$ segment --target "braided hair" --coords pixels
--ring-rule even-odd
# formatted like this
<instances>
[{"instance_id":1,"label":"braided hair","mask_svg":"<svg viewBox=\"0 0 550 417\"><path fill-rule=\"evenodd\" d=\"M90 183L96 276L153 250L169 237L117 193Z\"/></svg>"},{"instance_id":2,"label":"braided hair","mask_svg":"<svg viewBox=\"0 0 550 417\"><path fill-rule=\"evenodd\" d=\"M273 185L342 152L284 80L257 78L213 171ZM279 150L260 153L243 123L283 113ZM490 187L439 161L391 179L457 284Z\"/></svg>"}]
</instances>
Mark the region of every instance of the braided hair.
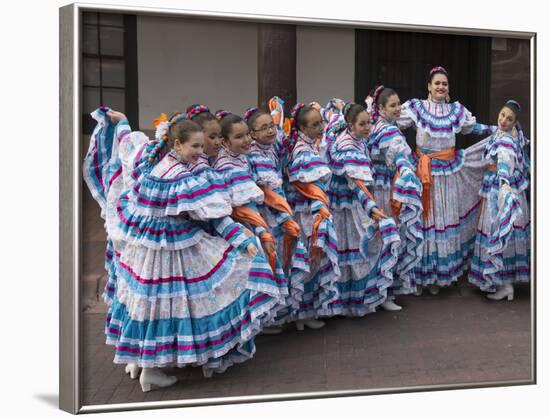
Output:
<instances>
[{"instance_id":1,"label":"braided hair","mask_svg":"<svg viewBox=\"0 0 550 417\"><path fill-rule=\"evenodd\" d=\"M303 120L302 113L307 113L307 111L301 111L306 108L306 105L302 103L298 103L292 108L290 121L291 127L290 134L285 138L284 143L288 150L292 151L296 143L297 138L298 134L298 125L302 126L305 124Z\"/></svg>"},{"instance_id":2,"label":"braided hair","mask_svg":"<svg viewBox=\"0 0 550 417\"><path fill-rule=\"evenodd\" d=\"M202 127L208 122L216 120L215 116L211 113L210 109L205 105L199 104L195 104L190 106L185 110L188 115L190 120L192 120L197 123Z\"/></svg>"}]
</instances>

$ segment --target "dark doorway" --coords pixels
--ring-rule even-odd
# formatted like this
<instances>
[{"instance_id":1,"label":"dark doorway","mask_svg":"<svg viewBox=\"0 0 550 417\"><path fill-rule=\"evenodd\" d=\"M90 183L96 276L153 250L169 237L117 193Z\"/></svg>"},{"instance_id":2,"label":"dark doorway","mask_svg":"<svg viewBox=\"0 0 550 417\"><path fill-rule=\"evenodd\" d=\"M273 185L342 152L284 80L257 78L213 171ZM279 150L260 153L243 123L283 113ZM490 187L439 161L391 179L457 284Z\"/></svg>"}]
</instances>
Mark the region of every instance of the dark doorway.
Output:
<instances>
[{"instance_id":1,"label":"dark doorway","mask_svg":"<svg viewBox=\"0 0 550 417\"><path fill-rule=\"evenodd\" d=\"M427 94L427 74L432 67L440 65L446 68L450 77L450 94L453 101L458 100L469 109L479 122L490 124L491 62L491 38L483 37L404 32L356 29L356 59L355 100L361 103L375 85L383 84L396 90L402 102L411 98L425 98ZM478 141L479 137L459 136L457 138L457 147L462 148ZM408 130L406 138L414 145L414 131Z\"/></svg>"}]
</instances>

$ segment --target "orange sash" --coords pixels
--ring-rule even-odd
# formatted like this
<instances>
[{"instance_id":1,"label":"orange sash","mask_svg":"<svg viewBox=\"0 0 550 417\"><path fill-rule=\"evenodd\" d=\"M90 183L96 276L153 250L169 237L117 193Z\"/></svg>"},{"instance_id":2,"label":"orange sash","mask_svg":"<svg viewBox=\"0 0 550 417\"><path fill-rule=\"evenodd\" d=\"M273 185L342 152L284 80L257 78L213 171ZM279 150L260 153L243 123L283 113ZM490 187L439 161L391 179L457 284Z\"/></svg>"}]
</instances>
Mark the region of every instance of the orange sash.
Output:
<instances>
[{"instance_id":1,"label":"orange sash","mask_svg":"<svg viewBox=\"0 0 550 417\"><path fill-rule=\"evenodd\" d=\"M309 199L320 201L328 207L330 203L328 198L324 192L317 186L311 183L293 182L293 184L300 193L304 196ZM331 213L326 207L322 207L316 215L313 222L311 239L310 250L312 249L316 242L318 237L318 230L322 220L330 218Z\"/></svg>"},{"instance_id":2,"label":"orange sash","mask_svg":"<svg viewBox=\"0 0 550 417\"><path fill-rule=\"evenodd\" d=\"M357 179L353 179L353 182L374 202L376 202L374 197L363 182L363 181ZM375 221L379 222L381 218L379 215L373 214L371 216ZM380 213L384 214L383 210L379 207Z\"/></svg>"},{"instance_id":3,"label":"orange sash","mask_svg":"<svg viewBox=\"0 0 550 417\"><path fill-rule=\"evenodd\" d=\"M430 209L431 197L430 189L433 182L431 170L431 161L433 158L446 161L452 160L455 156L455 147L445 149L440 151L428 154L424 154L417 146L416 153L419 158L417 174L423 186L422 198L423 212L424 219L428 218Z\"/></svg>"},{"instance_id":4,"label":"orange sash","mask_svg":"<svg viewBox=\"0 0 550 417\"><path fill-rule=\"evenodd\" d=\"M299 235L300 231L299 225L292 219L289 219L283 223L284 234L283 243L283 264L286 270L290 264L293 245ZM264 202L267 206L279 211L293 216L293 213L291 207L285 199L268 187L260 186L260 187L264 193Z\"/></svg>"},{"instance_id":5,"label":"orange sash","mask_svg":"<svg viewBox=\"0 0 550 417\"><path fill-rule=\"evenodd\" d=\"M246 222L252 225L262 227L269 230L269 227L261 215L256 212L252 209L244 206L240 206L238 207L234 207L232 213L231 217L240 222ZM260 235L260 239L262 243L273 243L273 248L268 251L268 257L270 265L275 274L276 268L276 254L275 247L276 243L274 237L270 233L266 232L262 232Z\"/></svg>"}]
</instances>

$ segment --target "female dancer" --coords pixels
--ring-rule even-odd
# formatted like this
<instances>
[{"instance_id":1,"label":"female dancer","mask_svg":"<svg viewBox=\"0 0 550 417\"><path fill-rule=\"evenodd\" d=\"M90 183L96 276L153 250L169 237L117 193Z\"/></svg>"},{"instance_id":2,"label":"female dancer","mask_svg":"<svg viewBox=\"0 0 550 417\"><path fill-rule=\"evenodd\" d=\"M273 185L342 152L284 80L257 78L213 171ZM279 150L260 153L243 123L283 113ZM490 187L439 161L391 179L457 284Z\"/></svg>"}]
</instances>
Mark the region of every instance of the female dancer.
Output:
<instances>
[{"instance_id":1,"label":"female dancer","mask_svg":"<svg viewBox=\"0 0 550 417\"><path fill-rule=\"evenodd\" d=\"M310 272L304 285L304 296L295 314L297 319L296 325L298 330L302 330L306 327L316 329L324 326L324 322L318 319L330 302L338 297L336 282L341 273L338 265L337 240L332 218L329 208L330 203L325 191L326 184L330 178L330 169L319 155L316 144L322 138L324 128L320 113L311 105L298 104L293 107L291 118L291 134L284 139L288 152L288 160L287 173L289 181L287 185L287 196L292 205L296 220L300 227L301 237L308 247Z\"/></svg>"},{"instance_id":2,"label":"female dancer","mask_svg":"<svg viewBox=\"0 0 550 417\"><path fill-rule=\"evenodd\" d=\"M469 258L473 252L477 217L480 201L477 193L482 177L484 163L481 156L485 145L485 141L476 144L465 150L455 150L456 134L489 134L493 131L489 126L479 124L469 111L459 102L449 102L449 81L447 71L441 67L431 69L428 81L429 98L425 100L413 99L403 104L400 117L396 121L399 128L404 129L414 125L416 129L416 153L412 155L422 187L423 219L422 229L424 242L422 260L415 270L417 284L428 285L431 293L438 294L440 286L447 286L458 279L468 266Z\"/></svg>"},{"instance_id":3,"label":"female dancer","mask_svg":"<svg viewBox=\"0 0 550 417\"><path fill-rule=\"evenodd\" d=\"M385 309L392 310L396 309L393 303L387 299L387 290L393 283L392 270L396 263L398 246L400 241L395 222L380 210L367 186L372 184L371 162L366 147L366 142L370 129L370 116L364 107L354 103L347 103L342 111L344 123L339 132L333 131L335 139L329 141L327 158L333 174L329 184L328 191L338 242L338 258L341 275L337 280L338 298L330 303L323 312L324 315L332 315L361 316L375 311L378 306L383 305ZM379 233L373 240L375 229L379 229Z\"/></svg>"},{"instance_id":4,"label":"female dancer","mask_svg":"<svg viewBox=\"0 0 550 417\"><path fill-rule=\"evenodd\" d=\"M379 85L366 100L370 107L372 129L367 142L367 147L372 160L374 182L373 186L373 195L377 202L386 213L391 213L398 222L402 244L399 260L397 265L396 274L401 279L396 279L389 291L390 300L397 294L407 294L413 292L415 285L414 269L422 259L422 234L420 230L422 223L421 215L422 211L421 193L422 187L410 162L411 150L396 123L400 116L401 105L399 97L394 90ZM399 309L398 305L392 304L393 309Z\"/></svg>"},{"instance_id":5,"label":"female dancer","mask_svg":"<svg viewBox=\"0 0 550 417\"><path fill-rule=\"evenodd\" d=\"M513 100L508 100L500 111L498 118L498 129L490 138L486 146L484 158L491 164L487 167L479 193L482 199L482 207L478 223L474 251L468 280L484 291L489 292L488 298L494 300L508 299L513 301L514 293L513 283L529 281L530 228L529 209L526 197L526 191L529 185L527 163L524 153L524 148L528 143L523 134L518 119L521 110L519 104Z\"/></svg>"},{"instance_id":6,"label":"female dancer","mask_svg":"<svg viewBox=\"0 0 550 417\"><path fill-rule=\"evenodd\" d=\"M274 280L268 264L263 256L257 253L253 240L249 239L236 223L230 231L226 225L231 208L218 192L215 185L191 174L184 164L196 161L203 150L203 134L200 126L178 114L157 128L158 141L133 148L131 155L124 154L126 137L121 139L120 150L123 177L130 186L122 193L117 206L119 225L115 239L126 241L116 263L116 292L112 307L112 315L107 324L107 343L116 345L115 363L135 364L143 368L139 383L146 392L154 386L166 387L176 382L176 378L166 376L159 368L169 366L202 365L205 376L224 371L227 367L250 358L255 350L254 337L271 317L282 297L281 288ZM202 226L204 220L212 221L226 240L206 233Z\"/></svg>"}]
</instances>

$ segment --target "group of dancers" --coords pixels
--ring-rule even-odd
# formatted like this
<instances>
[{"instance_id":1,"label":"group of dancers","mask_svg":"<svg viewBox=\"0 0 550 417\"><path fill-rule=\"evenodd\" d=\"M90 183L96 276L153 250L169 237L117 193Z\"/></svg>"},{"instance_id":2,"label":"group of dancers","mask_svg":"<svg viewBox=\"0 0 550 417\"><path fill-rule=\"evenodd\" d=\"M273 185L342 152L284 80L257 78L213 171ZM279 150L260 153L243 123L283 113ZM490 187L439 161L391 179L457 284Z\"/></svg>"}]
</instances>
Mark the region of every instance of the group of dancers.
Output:
<instances>
[{"instance_id":1,"label":"group of dancers","mask_svg":"<svg viewBox=\"0 0 550 417\"><path fill-rule=\"evenodd\" d=\"M191 105L186 111L154 119L155 139L131 129L124 114L102 106L91 114L97 122L83 166L84 180L100 206L107 234L105 302L110 306L105 325L106 342L115 346L114 364L126 364L126 372L138 379L144 392L176 383L178 378L163 373L162 367L202 366L205 378L253 357L257 333L277 334L292 322L298 330L322 328L325 319L334 316L363 316L381 309L397 312L396 295L420 294L425 287L434 295L468 271L468 280L495 300L513 299L515 282L529 282L530 224L526 192L529 186L528 142L519 126L520 105L511 99L501 107L496 126L481 125L461 103L449 100L449 75L443 67L429 71L427 99L413 99L401 104L398 93L379 85L362 104L333 99L324 107L318 103L296 104L286 118L282 99L273 96L266 109L249 108L242 117L225 111L212 112L204 105ZM455 149L455 134L478 134L482 140L467 149ZM416 150L412 152L401 131L410 127L416 128Z\"/></svg>"}]
</instances>

